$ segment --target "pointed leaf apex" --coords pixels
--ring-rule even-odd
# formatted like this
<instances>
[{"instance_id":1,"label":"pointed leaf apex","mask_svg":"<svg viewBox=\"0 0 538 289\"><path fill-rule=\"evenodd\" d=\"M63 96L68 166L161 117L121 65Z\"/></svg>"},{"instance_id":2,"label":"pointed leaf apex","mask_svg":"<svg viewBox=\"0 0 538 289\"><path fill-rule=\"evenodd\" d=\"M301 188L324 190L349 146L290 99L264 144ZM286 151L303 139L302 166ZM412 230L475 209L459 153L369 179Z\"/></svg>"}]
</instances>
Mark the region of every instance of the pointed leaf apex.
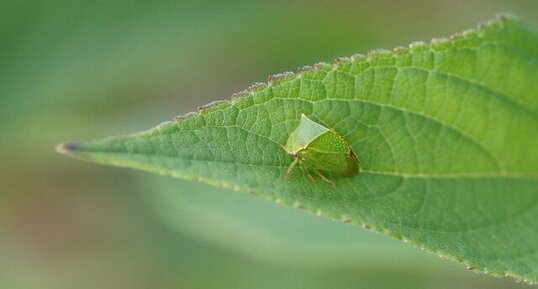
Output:
<instances>
[{"instance_id":1,"label":"pointed leaf apex","mask_svg":"<svg viewBox=\"0 0 538 289\"><path fill-rule=\"evenodd\" d=\"M61 143L56 146L55 149L56 152L67 155L72 155L77 151L79 147L79 143L77 142L72 142L70 143Z\"/></svg>"}]
</instances>

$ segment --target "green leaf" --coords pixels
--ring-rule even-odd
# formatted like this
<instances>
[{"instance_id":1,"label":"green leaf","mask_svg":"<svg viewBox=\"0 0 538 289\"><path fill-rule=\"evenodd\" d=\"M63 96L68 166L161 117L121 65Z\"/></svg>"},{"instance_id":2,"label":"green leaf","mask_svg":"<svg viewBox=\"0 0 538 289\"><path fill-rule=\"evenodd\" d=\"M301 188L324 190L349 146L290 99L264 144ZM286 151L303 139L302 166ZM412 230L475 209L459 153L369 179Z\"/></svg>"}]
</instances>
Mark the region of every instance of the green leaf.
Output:
<instances>
[{"instance_id":1,"label":"green leaf","mask_svg":"<svg viewBox=\"0 0 538 289\"><path fill-rule=\"evenodd\" d=\"M297 73L287 73L271 77L267 83L255 85L226 101L212 104L143 133L88 142L62 144L58 151L86 160L139 169L186 179L190 179L249 193L289 206L305 209L319 215L361 225L417 245L431 252L457 260L476 270L496 275L505 275L529 282L538 282L538 89L538 36L511 17L501 16L496 20L446 39L438 39L429 44L418 42L403 48L338 59L332 64L322 63L300 69ZM349 178L334 178L335 186L319 181L314 183L297 170L285 180L286 169L292 160L281 148L297 125L302 113L336 131L351 144L361 163L361 173Z\"/></svg>"}]
</instances>

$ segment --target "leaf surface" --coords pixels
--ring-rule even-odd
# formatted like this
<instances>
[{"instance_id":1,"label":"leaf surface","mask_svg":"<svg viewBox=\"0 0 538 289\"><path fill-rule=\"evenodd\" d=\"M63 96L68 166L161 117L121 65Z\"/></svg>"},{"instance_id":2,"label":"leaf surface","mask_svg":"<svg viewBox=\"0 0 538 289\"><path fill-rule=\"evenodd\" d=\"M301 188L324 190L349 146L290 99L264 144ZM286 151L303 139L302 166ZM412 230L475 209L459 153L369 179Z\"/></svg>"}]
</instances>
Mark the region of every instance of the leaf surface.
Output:
<instances>
[{"instance_id":1,"label":"leaf surface","mask_svg":"<svg viewBox=\"0 0 538 289\"><path fill-rule=\"evenodd\" d=\"M57 148L60 152L91 161L139 169L186 179L190 179L249 193L287 205L312 211L319 215L365 226L464 263L471 268L496 275L504 275L531 282L538 280L538 36L511 17L503 16L476 29L428 44L418 42L403 48L338 59L332 64L322 63L300 69L297 73L287 73L271 77L267 83L256 85L226 101L204 107L199 111L162 124L146 132L94 141L62 144ZM302 113L317 122L336 131L351 144L361 163L361 172L352 178L334 177L335 186L319 181L314 183L295 169L289 180L285 179L286 169L292 160L281 147L298 124Z\"/></svg>"}]
</instances>

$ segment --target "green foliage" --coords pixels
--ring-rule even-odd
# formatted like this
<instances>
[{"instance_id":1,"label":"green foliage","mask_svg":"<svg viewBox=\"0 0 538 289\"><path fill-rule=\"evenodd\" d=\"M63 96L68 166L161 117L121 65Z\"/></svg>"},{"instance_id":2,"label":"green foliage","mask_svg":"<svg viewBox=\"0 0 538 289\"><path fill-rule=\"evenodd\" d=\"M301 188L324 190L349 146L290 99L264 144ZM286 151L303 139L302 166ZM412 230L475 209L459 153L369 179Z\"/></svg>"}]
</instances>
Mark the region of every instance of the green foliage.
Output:
<instances>
[{"instance_id":1,"label":"green foliage","mask_svg":"<svg viewBox=\"0 0 538 289\"><path fill-rule=\"evenodd\" d=\"M94 141L60 145L59 151L82 159L144 170L186 179L190 179L249 193L287 205L367 227L462 262L471 268L496 275L505 275L531 282L538 281L538 149L536 142L538 131L538 36L510 17L501 17L495 21L447 39L434 40L431 44L418 43L391 51L379 51L337 60L334 64L323 63L270 78L267 84L254 86L227 101L202 108L199 112L184 116L143 133ZM302 113L309 115L341 134L361 160L361 173L349 178L334 178L335 186L298 177L286 181L285 176L290 159L281 147L298 124Z\"/></svg>"}]
</instances>

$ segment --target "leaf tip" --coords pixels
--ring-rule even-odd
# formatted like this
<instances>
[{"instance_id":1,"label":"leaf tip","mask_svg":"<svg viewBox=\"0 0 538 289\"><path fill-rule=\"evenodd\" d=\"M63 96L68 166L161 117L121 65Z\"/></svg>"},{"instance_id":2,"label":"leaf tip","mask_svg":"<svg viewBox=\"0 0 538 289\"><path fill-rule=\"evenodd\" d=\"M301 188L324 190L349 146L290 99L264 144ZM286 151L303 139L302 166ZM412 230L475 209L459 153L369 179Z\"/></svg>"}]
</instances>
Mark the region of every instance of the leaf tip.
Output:
<instances>
[{"instance_id":1,"label":"leaf tip","mask_svg":"<svg viewBox=\"0 0 538 289\"><path fill-rule=\"evenodd\" d=\"M68 155L74 155L78 150L80 146L80 143L76 142L72 142L68 143L62 143L58 144L55 148L55 151L61 154Z\"/></svg>"}]
</instances>

